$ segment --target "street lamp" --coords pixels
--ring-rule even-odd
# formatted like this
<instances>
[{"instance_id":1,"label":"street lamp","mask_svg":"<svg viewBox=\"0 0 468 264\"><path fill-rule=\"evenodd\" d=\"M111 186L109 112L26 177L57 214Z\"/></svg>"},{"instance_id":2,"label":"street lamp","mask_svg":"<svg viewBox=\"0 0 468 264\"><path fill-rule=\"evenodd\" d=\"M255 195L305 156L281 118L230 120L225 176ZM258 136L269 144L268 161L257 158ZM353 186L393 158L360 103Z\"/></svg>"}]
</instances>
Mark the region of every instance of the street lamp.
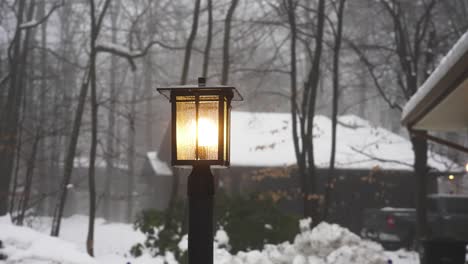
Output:
<instances>
[{"instance_id":1,"label":"street lamp","mask_svg":"<svg viewBox=\"0 0 468 264\"><path fill-rule=\"evenodd\" d=\"M172 165L180 167L192 166L192 171L189 176L187 190L189 201L189 225L188 248L188 259L190 264L201 263L206 264L213 263L213 211L214 179L209 166L228 167L230 163L230 117L231 101L242 101L242 97L234 87L221 85L207 86L204 78L198 78L198 86L187 85L158 88L157 90L171 102L171 131Z\"/></svg>"}]
</instances>

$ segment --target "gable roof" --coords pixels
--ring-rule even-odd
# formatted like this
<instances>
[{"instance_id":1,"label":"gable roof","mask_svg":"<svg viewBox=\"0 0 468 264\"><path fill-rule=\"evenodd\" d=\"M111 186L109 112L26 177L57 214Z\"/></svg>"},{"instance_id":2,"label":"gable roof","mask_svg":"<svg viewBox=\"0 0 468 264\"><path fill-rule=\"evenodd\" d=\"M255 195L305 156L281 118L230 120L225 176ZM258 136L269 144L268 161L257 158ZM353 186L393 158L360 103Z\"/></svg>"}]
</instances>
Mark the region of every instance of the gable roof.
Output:
<instances>
[{"instance_id":1,"label":"gable roof","mask_svg":"<svg viewBox=\"0 0 468 264\"><path fill-rule=\"evenodd\" d=\"M231 115L231 167L279 167L295 165L296 160L292 135L291 113L257 113L233 111ZM346 115L338 117L336 156L335 167L343 169L371 169L376 166L390 170L411 170L414 159L411 143L408 139L383 128L375 126L365 120L353 115ZM331 119L319 115L314 118L314 153L316 166L324 168L328 167L330 155L331 137ZM430 151L428 155L428 166L440 171L459 170L460 166L447 158ZM167 133L159 150L168 153L159 153L155 155L159 160L153 164L170 164L170 133ZM167 170L159 167L155 171Z\"/></svg>"},{"instance_id":2,"label":"gable roof","mask_svg":"<svg viewBox=\"0 0 468 264\"><path fill-rule=\"evenodd\" d=\"M292 137L291 113L260 113L238 112L232 111L231 166L285 166L297 164ZM335 168L368 169L378 166L384 169L405 170L412 170L414 155L410 141L401 136L383 128L374 126L367 121L353 115L347 115L338 117L337 134L336 157ZM317 115L314 120L314 155L316 167L328 167L331 147L331 121L328 117ZM434 169L442 171L459 168L459 165L444 157L433 152L428 152L428 165Z\"/></svg>"}]
</instances>

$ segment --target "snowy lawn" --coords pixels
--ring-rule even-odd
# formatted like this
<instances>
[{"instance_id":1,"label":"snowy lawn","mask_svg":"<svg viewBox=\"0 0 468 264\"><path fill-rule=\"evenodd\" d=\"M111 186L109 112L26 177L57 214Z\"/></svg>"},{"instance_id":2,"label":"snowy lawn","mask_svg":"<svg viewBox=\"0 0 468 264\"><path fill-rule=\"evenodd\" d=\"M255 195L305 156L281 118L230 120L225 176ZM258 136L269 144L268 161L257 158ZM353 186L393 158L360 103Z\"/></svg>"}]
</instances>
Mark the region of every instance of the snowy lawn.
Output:
<instances>
[{"instance_id":1,"label":"snowy lawn","mask_svg":"<svg viewBox=\"0 0 468 264\"><path fill-rule=\"evenodd\" d=\"M173 264L177 263L171 253L153 258L147 253L138 258L131 257L128 253L130 247L138 242L144 242L144 234L134 230L130 224L108 223L101 219L96 220L95 250L96 258L91 258L86 254L85 243L87 228L87 217L78 215L63 220L61 230L60 239L49 237L50 218L36 218L28 223L33 228L13 226L7 217L0 218L0 238L6 248L0 249L1 253L8 255L7 261L0 261L0 263L20 263L41 264L45 263L82 264L121 264L166 263ZM403 251L389 252L384 251L381 246L373 242L364 240L346 229L334 224L321 223L311 231L308 227L310 220L302 220L300 224L302 231L296 237L293 243L286 242L276 245L265 245L264 249L238 253L233 255L224 249L229 243L229 237L223 230L217 231L215 246L215 263L224 264L284 264L288 263L299 264L326 264L330 263L343 264L363 263L374 264L385 264L390 260L396 264L415 264L419 263L417 256L414 252ZM186 250L186 235L178 245L182 250Z\"/></svg>"}]
</instances>

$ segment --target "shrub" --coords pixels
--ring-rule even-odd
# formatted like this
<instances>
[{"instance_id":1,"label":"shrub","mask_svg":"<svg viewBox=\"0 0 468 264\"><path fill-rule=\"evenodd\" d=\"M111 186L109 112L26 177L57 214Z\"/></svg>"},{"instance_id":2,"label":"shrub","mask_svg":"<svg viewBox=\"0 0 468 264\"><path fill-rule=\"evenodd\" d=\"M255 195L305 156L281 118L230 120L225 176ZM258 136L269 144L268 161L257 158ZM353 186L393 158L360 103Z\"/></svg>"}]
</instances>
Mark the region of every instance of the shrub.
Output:
<instances>
[{"instance_id":1,"label":"shrub","mask_svg":"<svg viewBox=\"0 0 468 264\"><path fill-rule=\"evenodd\" d=\"M232 253L255 249L262 249L265 244L275 244L287 241L292 241L294 237L299 231L297 224L299 217L288 215L280 211L275 202L271 199L257 199L258 195L252 195L248 197L237 196L233 197L220 192L216 195L214 211L215 225L216 230L223 229L228 233L230 247L227 249ZM163 227L166 212L154 210L145 210L139 214L135 223L134 227L142 232L146 235L146 239L144 243L133 246L131 250L132 255L137 256L141 255L144 250L149 250L153 255L162 254L166 251L171 251L180 260L186 257L178 248L178 244L186 231L185 224L185 220L187 216L185 203L179 201L173 211L173 216L170 228Z\"/></svg>"}]
</instances>

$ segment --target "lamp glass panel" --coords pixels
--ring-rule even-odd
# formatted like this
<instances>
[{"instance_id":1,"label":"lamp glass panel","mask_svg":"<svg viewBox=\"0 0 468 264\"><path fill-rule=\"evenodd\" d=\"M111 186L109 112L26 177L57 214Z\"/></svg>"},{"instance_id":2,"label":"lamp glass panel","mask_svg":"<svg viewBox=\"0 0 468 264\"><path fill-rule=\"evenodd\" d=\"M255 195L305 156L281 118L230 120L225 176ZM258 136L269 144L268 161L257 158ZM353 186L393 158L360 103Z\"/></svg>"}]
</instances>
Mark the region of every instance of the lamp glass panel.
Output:
<instances>
[{"instance_id":1,"label":"lamp glass panel","mask_svg":"<svg viewBox=\"0 0 468 264\"><path fill-rule=\"evenodd\" d=\"M210 96L200 96L198 116L198 160L218 160L218 155L219 117L219 96L208 95Z\"/></svg>"},{"instance_id":2,"label":"lamp glass panel","mask_svg":"<svg viewBox=\"0 0 468 264\"><path fill-rule=\"evenodd\" d=\"M224 136L223 137L224 140L223 145L224 143L223 152L223 160L227 160L227 152L228 148L227 143L227 133L228 125L227 127L228 118L227 114L228 108L227 101L225 97L224 98L223 102L224 108L223 106L223 111L224 119L223 117L224 122L223 127L223 132Z\"/></svg>"},{"instance_id":3,"label":"lamp glass panel","mask_svg":"<svg viewBox=\"0 0 468 264\"><path fill-rule=\"evenodd\" d=\"M176 96L176 126L177 160L196 160L196 130L195 125L196 115L196 111L195 96Z\"/></svg>"}]
</instances>

